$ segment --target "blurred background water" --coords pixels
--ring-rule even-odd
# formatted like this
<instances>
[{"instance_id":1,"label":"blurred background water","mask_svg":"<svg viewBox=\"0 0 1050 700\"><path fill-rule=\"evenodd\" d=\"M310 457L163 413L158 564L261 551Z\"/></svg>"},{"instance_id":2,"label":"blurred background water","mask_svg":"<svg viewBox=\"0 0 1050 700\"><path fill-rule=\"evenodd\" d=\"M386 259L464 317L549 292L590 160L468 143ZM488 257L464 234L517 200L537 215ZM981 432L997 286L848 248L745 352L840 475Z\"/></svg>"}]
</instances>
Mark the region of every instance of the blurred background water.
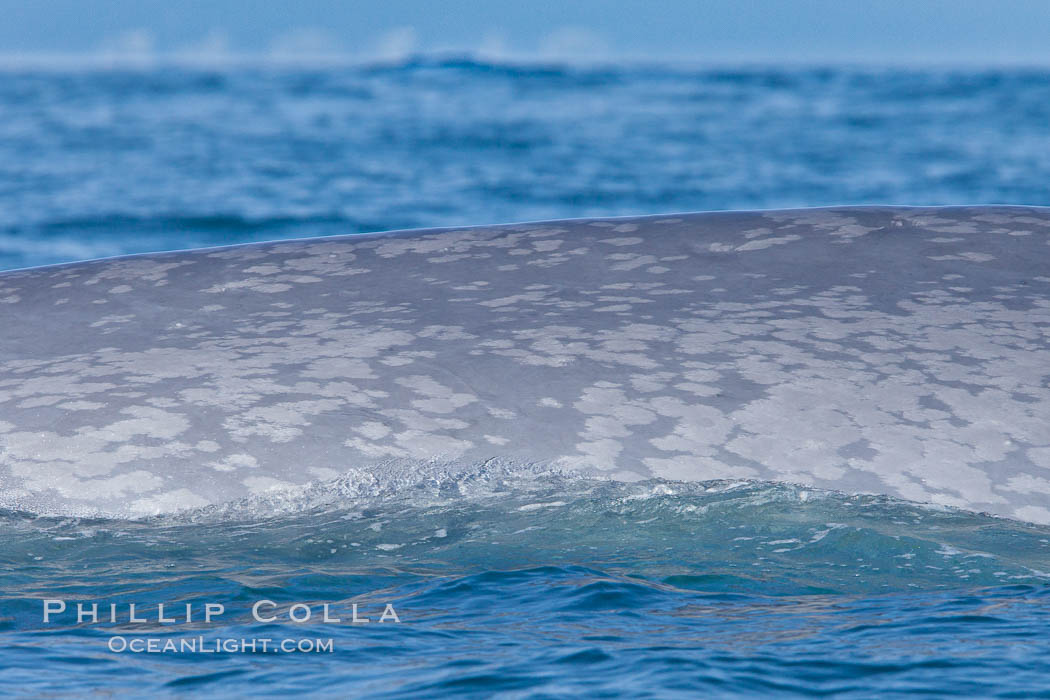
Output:
<instances>
[{"instance_id":1,"label":"blurred background water","mask_svg":"<svg viewBox=\"0 0 1050 700\"><path fill-rule=\"evenodd\" d=\"M467 57L418 57L387 63L317 65L235 64L224 67L164 65L97 68L9 66L0 72L0 269L119 254L292 237L573 217L848 204L1050 204L1050 70L1035 68L940 68L703 67L680 64L489 62Z\"/></svg>"}]
</instances>

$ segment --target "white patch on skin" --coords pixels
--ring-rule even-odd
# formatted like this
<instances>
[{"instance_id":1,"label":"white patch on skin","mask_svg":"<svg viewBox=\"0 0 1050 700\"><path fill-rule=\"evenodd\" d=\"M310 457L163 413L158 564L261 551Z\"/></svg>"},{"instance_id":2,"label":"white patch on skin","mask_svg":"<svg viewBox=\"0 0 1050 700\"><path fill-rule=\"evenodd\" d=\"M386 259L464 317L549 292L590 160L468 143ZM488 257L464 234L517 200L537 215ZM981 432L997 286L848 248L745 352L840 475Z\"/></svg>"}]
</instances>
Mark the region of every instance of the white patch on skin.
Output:
<instances>
[{"instance_id":1,"label":"white patch on skin","mask_svg":"<svg viewBox=\"0 0 1050 700\"><path fill-rule=\"evenodd\" d=\"M652 469L654 475L665 479L694 481L703 480L747 478L753 478L759 475L753 468L728 465L716 459L700 456L684 455L679 457L665 458L646 458L643 462Z\"/></svg>"},{"instance_id":2,"label":"white patch on skin","mask_svg":"<svg viewBox=\"0 0 1050 700\"><path fill-rule=\"evenodd\" d=\"M135 315L106 315L88 325L93 328L103 327L112 324L122 324L131 322L135 319Z\"/></svg>"},{"instance_id":3,"label":"white patch on skin","mask_svg":"<svg viewBox=\"0 0 1050 700\"><path fill-rule=\"evenodd\" d=\"M1027 450L1027 456L1033 463L1045 469L1050 470L1050 447L1036 447Z\"/></svg>"},{"instance_id":4,"label":"white patch on skin","mask_svg":"<svg viewBox=\"0 0 1050 700\"><path fill-rule=\"evenodd\" d=\"M715 459L716 450L724 444L733 426L732 421L720 411L708 406L691 404L672 397L656 397L647 404L662 416L677 419L672 433L650 440L651 445L661 451L685 453L679 457L651 457L642 461L656 473L666 476L673 473L682 473L683 469L690 468L698 478L727 478L731 473L746 477L758 476L756 471L748 467L729 467ZM720 476L700 476L705 474L717 474ZM696 466L687 467L691 463Z\"/></svg>"},{"instance_id":5,"label":"white patch on skin","mask_svg":"<svg viewBox=\"0 0 1050 700\"><path fill-rule=\"evenodd\" d=\"M973 262L987 262L995 259L995 257L989 254L976 252L965 252L952 255L928 256L931 260L939 261L958 260L963 260Z\"/></svg>"},{"instance_id":6,"label":"white patch on skin","mask_svg":"<svg viewBox=\"0 0 1050 700\"><path fill-rule=\"evenodd\" d=\"M723 253L736 252L745 252L763 250L772 246L788 244L802 239L802 235L790 234L782 236L772 236L755 240L751 240L746 243L740 244L720 242L710 244L708 248L711 252ZM745 233L745 237L754 239L755 235L768 234L770 229L758 229Z\"/></svg>"},{"instance_id":7,"label":"white patch on skin","mask_svg":"<svg viewBox=\"0 0 1050 700\"><path fill-rule=\"evenodd\" d=\"M68 463L56 461L36 464L30 472L20 468L12 468L12 473L23 478L23 485L30 490L53 490L70 501L89 501L96 502L104 499L123 498L128 494L144 493L159 489L165 481L160 477L143 470L138 470L113 476L101 476L97 478L80 478L71 474ZM86 472L97 471L89 468L80 470ZM132 456L124 461L130 461L136 457Z\"/></svg>"},{"instance_id":8,"label":"white patch on skin","mask_svg":"<svg viewBox=\"0 0 1050 700\"><path fill-rule=\"evenodd\" d=\"M770 212L762 215L766 218L782 225L810 228L827 233L833 237L846 242L865 235L880 228L879 226L864 226L859 223L856 217L836 212L824 210Z\"/></svg>"},{"instance_id":9,"label":"white patch on skin","mask_svg":"<svg viewBox=\"0 0 1050 700\"><path fill-rule=\"evenodd\" d=\"M141 406L122 409L120 413L132 416L132 418L116 422L99 429L97 433L81 430L81 434L89 435L96 434L111 442L126 442L131 438L139 435L159 439L170 439L188 429L189 425L187 418L183 415L151 407Z\"/></svg>"},{"instance_id":10,"label":"white patch on skin","mask_svg":"<svg viewBox=\"0 0 1050 700\"><path fill-rule=\"evenodd\" d=\"M536 302L541 301L548 295L543 292L530 292L484 301L478 303L482 306L493 308L506 307L514 305L523 302Z\"/></svg>"},{"instance_id":11,"label":"white patch on skin","mask_svg":"<svg viewBox=\"0 0 1050 700\"><path fill-rule=\"evenodd\" d=\"M361 438L350 438L344 442L344 445L353 449L365 456L373 458L392 457L407 457L408 455L403 449L389 445L378 444Z\"/></svg>"},{"instance_id":12,"label":"white patch on skin","mask_svg":"<svg viewBox=\"0 0 1050 700\"><path fill-rule=\"evenodd\" d=\"M656 414L640 402L629 400L623 390L610 383L600 382L594 386L584 389L580 399L573 404L575 409L588 416L584 424L584 430L578 434L583 440L574 446L583 456L578 458L570 457L562 458L562 463L576 468L587 467L608 470L617 469L617 460L624 447L617 438L629 437L632 432L631 427L651 424L657 419Z\"/></svg>"},{"instance_id":13,"label":"white patch on skin","mask_svg":"<svg viewBox=\"0 0 1050 700\"><path fill-rule=\"evenodd\" d=\"M335 399L322 399L291 402L284 402L252 408L237 416L228 418L224 424L234 441L243 441L252 436L263 436L276 443L289 442L303 434L303 427L310 425L312 417L338 408L346 402Z\"/></svg>"},{"instance_id":14,"label":"white patch on skin","mask_svg":"<svg viewBox=\"0 0 1050 700\"><path fill-rule=\"evenodd\" d=\"M167 282L168 273L174 270L194 263L191 259L186 259L174 262L161 262L140 257L138 258L118 259L109 261L104 265L95 267L96 273L89 276L80 283L86 286L92 286L108 280L122 281L132 279L162 285Z\"/></svg>"},{"instance_id":15,"label":"white patch on skin","mask_svg":"<svg viewBox=\"0 0 1050 700\"><path fill-rule=\"evenodd\" d=\"M1022 493L1040 493L1050 495L1050 480L1032 475L1027 474L1010 477L1005 484L998 487L1001 490Z\"/></svg>"},{"instance_id":16,"label":"white patch on skin","mask_svg":"<svg viewBox=\"0 0 1050 700\"><path fill-rule=\"evenodd\" d=\"M607 260L616 261L620 261L608 266L611 271L631 271L643 267L652 265L657 262L657 258L653 255L633 253L618 253L605 256Z\"/></svg>"},{"instance_id":17,"label":"white patch on skin","mask_svg":"<svg viewBox=\"0 0 1050 700\"><path fill-rule=\"evenodd\" d=\"M413 390L427 398L411 400L410 405L419 410L434 413L447 414L478 400L474 395L465 393L457 393L426 376L417 375L396 379L395 383Z\"/></svg>"},{"instance_id":18,"label":"white patch on skin","mask_svg":"<svg viewBox=\"0 0 1050 700\"><path fill-rule=\"evenodd\" d=\"M256 468L258 465L256 458L250 455L242 453L236 453L228 456L221 461L213 462L209 462L208 465L217 471L227 472L245 468Z\"/></svg>"},{"instance_id":19,"label":"white patch on skin","mask_svg":"<svg viewBox=\"0 0 1050 700\"><path fill-rule=\"evenodd\" d=\"M358 427L354 428L355 431L363 435L370 440L380 440L389 435L391 431L389 427L381 423L375 422L367 422Z\"/></svg>"},{"instance_id":20,"label":"white patch on skin","mask_svg":"<svg viewBox=\"0 0 1050 700\"><path fill-rule=\"evenodd\" d=\"M429 338L442 341L463 340L473 340L479 336L465 332L462 326L458 325L429 325L420 330L415 337L424 338Z\"/></svg>"},{"instance_id":21,"label":"white patch on skin","mask_svg":"<svg viewBox=\"0 0 1050 700\"><path fill-rule=\"evenodd\" d=\"M105 407L104 403L88 401L72 401L57 405L64 410L79 411L94 411Z\"/></svg>"},{"instance_id":22,"label":"white patch on skin","mask_svg":"<svg viewBox=\"0 0 1050 700\"><path fill-rule=\"evenodd\" d=\"M6 432L0 436L0 464L7 465L12 475L22 478L26 488L53 489L72 499L112 498L127 492L142 492L159 486L160 478L144 471L136 471L133 479L127 473L105 478L121 465L186 453L191 447L172 439L190 427L186 417L149 407L137 406L121 409L122 414L133 416L101 427L83 427L68 436L52 432ZM140 438L162 441L160 445L136 444ZM88 477L82 481L76 477Z\"/></svg>"},{"instance_id":23,"label":"white patch on skin","mask_svg":"<svg viewBox=\"0 0 1050 700\"><path fill-rule=\"evenodd\" d=\"M846 472L847 460L839 455L838 450L861 439L863 435L842 411L831 408L836 403L821 395L822 390L836 387L814 382L813 387L773 387L770 398L757 401L732 414L732 421L743 433L729 442L726 449L778 471L792 474L809 473L820 479L837 479ZM789 413L783 409L788 404L793 408Z\"/></svg>"},{"instance_id":24,"label":"white patch on skin","mask_svg":"<svg viewBox=\"0 0 1050 700\"><path fill-rule=\"evenodd\" d=\"M270 477L262 476L252 476L241 481L247 488L251 494L258 494L270 492L287 490L296 487L293 483Z\"/></svg>"},{"instance_id":25,"label":"white patch on skin","mask_svg":"<svg viewBox=\"0 0 1050 700\"><path fill-rule=\"evenodd\" d=\"M420 430L411 429L396 435L395 441L402 449L402 455L418 459L457 459L474 445L471 441L454 438L450 436L424 432Z\"/></svg>"},{"instance_id":26,"label":"white patch on skin","mask_svg":"<svg viewBox=\"0 0 1050 700\"><path fill-rule=\"evenodd\" d=\"M623 445L618 441L610 439L604 439L577 443L575 447L582 454L574 456L566 456L559 459L556 463L568 469L593 469L608 471L616 468L616 461L623 449Z\"/></svg>"},{"instance_id":27,"label":"white patch on skin","mask_svg":"<svg viewBox=\"0 0 1050 700\"><path fill-rule=\"evenodd\" d=\"M309 363L300 376L322 379L374 379L376 375L368 363L361 359L344 357L330 357L316 360Z\"/></svg>"},{"instance_id":28,"label":"white patch on skin","mask_svg":"<svg viewBox=\"0 0 1050 700\"><path fill-rule=\"evenodd\" d=\"M510 410L490 406L486 408L487 413L493 417L498 419L507 420L514 419L517 415L516 413Z\"/></svg>"},{"instance_id":29,"label":"white patch on skin","mask_svg":"<svg viewBox=\"0 0 1050 700\"><path fill-rule=\"evenodd\" d=\"M261 279L255 278L222 283L200 290L204 293L214 294L221 293L237 290L244 290L265 293L279 293L288 291L293 288L293 284L275 283L266 282Z\"/></svg>"},{"instance_id":30,"label":"white patch on skin","mask_svg":"<svg viewBox=\"0 0 1050 700\"><path fill-rule=\"evenodd\" d=\"M45 396L47 395L24 400L16 404L16 408L25 409L32 408L36 408L44 406L50 406L55 404L62 400L64 397L60 395L50 396Z\"/></svg>"},{"instance_id":31,"label":"white patch on skin","mask_svg":"<svg viewBox=\"0 0 1050 700\"><path fill-rule=\"evenodd\" d=\"M1050 524L1050 511L1046 507L1030 505L1017 508L1013 510L1013 516L1021 520L1043 525Z\"/></svg>"},{"instance_id":32,"label":"white patch on skin","mask_svg":"<svg viewBox=\"0 0 1050 700\"><path fill-rule=\"evenodd\" d=\"M166 492L145 498L137 499L130 504L129 509L132 514L143 516L155 515L206 506L211 504L208 500L194 493L188 489L183 488Z\"/></svg>"},{"instance_id":33,"label":"white patch on skin","mask_svg":"<svg viewBox=\"0 0 1050 700\"><path fill-rule=\"evenodd\" d=\"M631 375L630 380L633 390L643 393L649 393L662 390L666 387L667 383L673 379L676 375L670 372L658 372L650 374L637 374Z\"/></svg>"}]
</instances>

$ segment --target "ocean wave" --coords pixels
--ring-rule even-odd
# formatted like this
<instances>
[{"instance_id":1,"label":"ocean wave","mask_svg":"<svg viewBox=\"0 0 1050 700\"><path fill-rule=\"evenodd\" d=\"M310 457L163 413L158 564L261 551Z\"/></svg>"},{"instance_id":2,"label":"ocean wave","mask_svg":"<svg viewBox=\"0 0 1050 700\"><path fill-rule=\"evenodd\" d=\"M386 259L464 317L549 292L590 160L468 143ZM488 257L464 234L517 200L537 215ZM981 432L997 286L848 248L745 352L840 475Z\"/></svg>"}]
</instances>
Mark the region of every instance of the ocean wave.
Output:
<instances>
[{"instance_id":1,"label":"ocean wave","mask_svg":"<svg viewBox=\"0 0 1050 700\"><path fill-rule=\"evenodd\" d=\"M318 568L430 570L446 576L493 569L517 569L543 565L581 565L701 591L743 591L763 595L897 591L967 585L1036 584L1050 578L1050 528L971 512L868 495L850 495L784 483L753 481L681 482L654 480L627 483L588 478L529 467L513 467L492 462L466 469L440 464L408 469L403 465L348 473L336 480L266 493L231 503L133 520L57 517L7 511L0 520L8 535L2 563L16 568L30 562L56 571L113 546L105 558L119 567L149 552L155 562L188 551L202 551L231 565L258 565L281 558Z\"/></svg>"},{"instance_id":2,"label":"ocean wave","mask_svg":"<svg viewBox=\"0 0 1050 700\"><path fill-rule=\"evenodd\" d=\"M1015 687L1034 691L1045 674L1050 528L958 510L768 482L613 482L492 463L462 469L436 464L427 469L353 472L333 481L205 509L136 520L52 517L9 511L0 513L0 631L6 680L34 693L58 692L57 679L87 688L163 693L189 689L236 693L260 683L271 692L352 692L355 696L408 697L437 693L482 698L498 692L602 693L610 697L638 697L650 693L871 693L905 686L921 692L943 692L947 686L970 695L992 695L1006 673ZM213 645L224 639L328 639L334 652L260 664L260 653L119 654L106 651L113 639ZM79 623L73 613L44 624L40 615L44 598L118 606L117 622ZM195 606L197 618L172 624L158 621L162 603L170 611ZM204 624L198 617L205 602L224 606L221 621ZM401 624L373 624L388 604L396 610ZM252 606L262 600L275 621L253 622ZM290 622L293 606L312 610L310 621ZM371 624L346 623L354 604ZM332 606L340 624L321 622L323 605ZM135 603L142 621L130 621L128 604ZM42 654L52 674L38 674ZM930 669L950 669L949 682Z\"/></svg>"}]
</instances>

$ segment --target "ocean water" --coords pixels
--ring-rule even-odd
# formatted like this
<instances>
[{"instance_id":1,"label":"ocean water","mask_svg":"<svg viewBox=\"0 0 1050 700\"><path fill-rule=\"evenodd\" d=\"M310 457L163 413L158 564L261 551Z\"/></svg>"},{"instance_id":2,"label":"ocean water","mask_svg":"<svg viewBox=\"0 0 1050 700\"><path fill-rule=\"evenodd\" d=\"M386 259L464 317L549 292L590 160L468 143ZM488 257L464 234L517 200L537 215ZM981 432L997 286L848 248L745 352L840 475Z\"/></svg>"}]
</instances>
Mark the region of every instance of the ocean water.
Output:
<instances>
[{"instance_id":1,"label":"ocean water","mask_svg":"<svg viewBox=\"0 0 1050 700\"><path fill-rule=\"evenodd\" d=\"M975 513L762 482L611 483L494 461L481 465L395 464L294 491L201 510L140 520L80 519L0 511L0 694L54 696L207 694L402 697L521 697L888 696L901 694L1022 697L1050 696L1050 528ZM1050 203L1050 71L1038 69L926 69L513 65L454 58L424 58L386 65L87 68L0 68L0 269L127 253L290 237L582 216L844 204ZM98 604L98 619L77 618L76 604ZM66 605L44 622L45 600ZM205 605L224 608L206 622Z\"/></svg>"},{"instance_id":2,"label":"ocean water","mask_svg":"<svg viewBox=\"0 0 1050 700\"><path fill-rule=\"evenodd\" d=\"M1050 204L1050 69L939 70L727 67L503 65L465 59L421 59L388 65L117 68L111 70L0 66L0 269L133 252L290 237L573 217L848 204Z\"/></svg>"},{"instance_id":3,"label":"ocean water","mask_svg":"<svg viewBox=\"0 0 1050 700\"><path fill-rule=\"evenodd\" d=\"M878 696L905 693L1019 697L1045 696L1050 675L1050 528L870 496L850 496L781 484L738 482L605 482L487 464L465 470L419 465L389 479L352 471L341 479L279 496L140 521L89 520L0 513L4 544L0 551L0 684L39 696L98 691L152 695L196 690L208 693L393 697L489 696L699 697L724 694ZM162 651L166 641L197 640L207 649L234 639L232 649ZM76 622L75 601L101 602L101 620ZM42 623L43 598L67 601L67 610ZM223 604L224 614L207 625L202 620L204 603ZM284 642L332 645L330 650L281 651ZM132 639L157 641L155 653L129 651ZM399 620L378 621L389 603ZM250 611L257 601L265 602L258 623ZM157 623L159 603L173 623ZM117 605L115 624L107 619L110 602Z\"/></svg>"}]
</instances>

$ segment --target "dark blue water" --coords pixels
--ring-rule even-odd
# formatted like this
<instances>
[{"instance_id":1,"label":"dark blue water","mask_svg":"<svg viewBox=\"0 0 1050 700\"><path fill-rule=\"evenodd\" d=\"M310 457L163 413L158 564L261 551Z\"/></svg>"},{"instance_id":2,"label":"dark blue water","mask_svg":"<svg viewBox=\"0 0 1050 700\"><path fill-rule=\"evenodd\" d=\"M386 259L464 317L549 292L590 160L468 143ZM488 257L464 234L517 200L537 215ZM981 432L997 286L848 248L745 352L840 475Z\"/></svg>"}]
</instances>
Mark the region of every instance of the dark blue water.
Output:
<instances>
[{"instance_id":1,"label":"dark blue water","mask_svg":"<svg viewBox=\"0 0 1050 700\"><path fill-rule=\"evenodd\" d=\"M358 474L284 495L143 521L89 520L0 512L0 695L172 694L374 696L653 697L743 694L882 696L901 694L1025 697L1050 694L1050 529L976 514L774 484L612 484L486 465L454 476L431 464L392 478ZM399 228L692 210L857 204L1050 203L1050 72L1035 70L921 70L543 66L426 59L396 65L277 68L0 71L0 269L150 250ZM99 604L101 621L76 620L75 603ZM262 650L263 640L315 646L307 651ZM68 609L43 622L43 599L63 600ZM211 623L201 619L206 603L225 608ZM157 622L159 604L179 613L174 622ZM251 607L262 600L267 621L253 620ZM118 647L156 643L156 654ZM368 624L348 622L355 602ZM389 604L400 620L378 623ZM340 623L320 622L324 603ZM221 646L255 640L255 651ZM166 642L198 648L164 652ZM130 603L146 621L130 621Z\"/></svg>"}]
</instances>

